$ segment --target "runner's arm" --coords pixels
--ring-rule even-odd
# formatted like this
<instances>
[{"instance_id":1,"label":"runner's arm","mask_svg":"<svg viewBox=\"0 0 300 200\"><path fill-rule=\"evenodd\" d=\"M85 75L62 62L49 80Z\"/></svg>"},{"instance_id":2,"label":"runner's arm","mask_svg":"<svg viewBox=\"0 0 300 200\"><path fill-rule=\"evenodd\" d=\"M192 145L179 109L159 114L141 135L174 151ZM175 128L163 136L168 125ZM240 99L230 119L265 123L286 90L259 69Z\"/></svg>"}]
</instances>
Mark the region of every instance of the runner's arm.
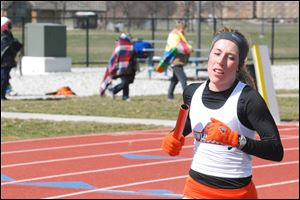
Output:
<instances>
[{"instance_id":1,"label":"runner's arm","mask_svg":"<svg viewBox=\"0 0 300 200\"><path fill-rule=\"evenodd\" d=\"M242 149L245 153L259 157L265 159L275 161L281 161L283 158L283 148L277 126L264 100L257 91L253 90L249 88L245 88L238 103L243 107L237 109L239 110L238 114L240 121L247 127L257 132L260 138L259 140L252 139L248 138L246 144Z\"/></svg>"}]
</instances>

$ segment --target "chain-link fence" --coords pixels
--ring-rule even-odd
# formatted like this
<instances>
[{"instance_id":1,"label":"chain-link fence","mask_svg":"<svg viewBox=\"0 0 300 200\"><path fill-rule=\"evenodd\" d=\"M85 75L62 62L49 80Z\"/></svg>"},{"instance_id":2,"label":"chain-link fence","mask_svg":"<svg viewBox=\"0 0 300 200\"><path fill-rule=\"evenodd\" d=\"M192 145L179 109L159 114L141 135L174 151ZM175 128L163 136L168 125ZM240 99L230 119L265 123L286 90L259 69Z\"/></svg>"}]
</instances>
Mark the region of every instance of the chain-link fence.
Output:
<instances>
[{"instance_id":1,"label":"chain-link fence","mask_svg":"<svg viewBox=\"0 0 300 200\"><path fill-rule=\"evenodd\" d=\"M174 26L176 18L103 18L100 20L91 16L89 17L85 16L80 18L49 19L45 18L34 19L28 20L24 18L20 19L18 23L14 24L13 32L15 36L26 45L25 23L57 23L66 25L67 29L67 56L72 59L73 66L106 66L109 59L114 48L115 41L122 32L129 32L134 38L138 38L152 42L156 50L153 55L161 56L164 53L161 51L165 46L168 33ZM188 29L186 33L186 37L192 44L194 48L208 49L215 32L225 26L237 29L243 33L248 38L250 45L258 44L269 46L272 64L276 61L299 61L299 18L257 18L253 19L245 18L233 19L209 18L184 18L188 24ZM201 52L201 57L207 56L207 52L196 51L194 55L199 57Z\"/></svg>"}]
</instances>

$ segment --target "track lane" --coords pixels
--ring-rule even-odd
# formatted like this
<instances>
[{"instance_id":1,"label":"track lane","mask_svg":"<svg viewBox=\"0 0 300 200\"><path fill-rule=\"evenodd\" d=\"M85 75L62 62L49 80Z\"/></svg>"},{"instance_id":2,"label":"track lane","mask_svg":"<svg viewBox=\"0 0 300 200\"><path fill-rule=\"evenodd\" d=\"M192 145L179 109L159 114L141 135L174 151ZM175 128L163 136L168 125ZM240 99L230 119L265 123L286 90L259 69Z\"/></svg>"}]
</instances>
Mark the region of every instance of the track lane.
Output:
<instances>
[{"instance_id":1,"label":"track lane","mask_svg":"<svg viewBox=\"0 0 300 200\"><path fill-rule=\"evenodd\" d=\"M115 187L117 183L119 186L119 181L120 177L126 180L121 180L120 182L125 184L131 181L136 182L136 176L140 182L147 180L154 180L153 178L161 179L163 177L167 177L164 175L169 175L169 177L180 176L184 176L187 174L190 164L190 160L180 162L172 162L172 166L170 169L170 163L160 164L149 166L142 166L137 168L133 167L128 169L121 169L111 178L113 182L107 181L107 180L111 173L107 173L110 171L102 172L100 177L104 177L105 184L100 184L95 180L98 175L88 175L90 179L80 175L76 176L53 179L49 180L66 181L73 181L79 179L84 182L91 184L92 183L96 183L96 187L110 187L108 183L111 183L111 187ZM175 190L171 190L173 194L177 193L181 194L183 187L185 178L179 178L181 179L176 179L171 182L167 181L160 181L162 182L144 184L122 188L122 187L117 188L114 190L126 190L135 192L136 193L128 198L134 198L138 197L142 198L153 198L158 198L156 193L152 196L153 191L150 191L149 197L145 194L142 194L139 196L140 191L154 188L153 190L160 188L168 190L170 185L176 188ZM297 133L297 131L286 131L286 133L284 129L282 136L284 146L289 149L285 155L284 162L291 162L296 155L297 160L299 158L299 138L293 138ZM53 169L53 173L57 173L55 169L52 164L57 165L61 168L66 167L64 168L74 169L78 166L78 170L82 170L82 166L97 166L99 163L99 158L95 163L85 160L85 162L75 162L71 161L70 164L62 165L56 163L52 163L47 166L46 164L42 164L46 170L41 170L47 173ZM289 169L287 171L298 171L299 167L299 164L290 164L292 165L275 166L263 168L254 168L253 173L254 177L254 181L260 183L260 179L260 177L264 177L267 172L263 171L270 169L277 172L277 168ZM139 160L131 160L127 163L126 159L120 157L116 159L112 156L107 158L101 158L101 165L102 163L104 168L106 163L108 167L111 161L116 167L118 163L135 165L134 164L150 163L158 160L149 160L145 161ZM102 197L106 195L107 198L114 197L119 195L120 198L127 198L129 194L118 194L110 192L102 193L97 192L97 194L89 193L85 194L88 196L92 196L94 195ZM17 189L21 190L22 187L18 185L5 185L1 187L1 198L3 193L3 192L7 194L11 190L16 189L15 187L20 187ZM191 158L192 151L192 147L187 147L185 146L180 156L186 158ZM286 180L283 178L292 178L295 176L299 177L299 173L295 175L291 173L287 176L281 176L281 174L285 175L282 171L278 171L278 176L276 180L281 180L281 178L283 183ZM25 168L31 168L35 176L39 168L40 170L42 166L36 165L36 170L33 166L29 165L23 169L20 167L16 167L18 171L29 170ZM274 162L265 161L261 159L254 158L253 165L268 164L274 164ZM138 168L142 168L148 172L153 172L152 174L148 174L135 172L132 175L131 173L134 169L136 172ZM154 152L144 152L143 155L162 155L167 156L160 151ZM64 189L69 192L73 191L77 192L83 190L73 189ZM264 187L259 189L259 193L261 190L264 195L264 191L269 187ZM128 174L132 177L127 180L127 176L123 178L123 176ZM171 169L173 168L180 169L180 172L174 171ZM61 192L60 194L52 193L54 196L62 194L67 192ZM192 139L188 139L188 144L187 145L191 144ZM159 135L163 137L164 133L160 132ZM261 182L261 183L266 185L271 183ZM49 193L43 193L43 195L49 196ZM149 134L153 137L157 137L157 135ZM160 148L158 144L153 146ZM41 188L45 189L45 187L34 187L37 188ZM15 169L15 174L17 170L12 167L11 170ZM5 171L10 169L3 169L1 171ZM274 178L274 175L272 176L268 178ZM22 186L27 188L31 186L29 186ZM297 191L297 188L292 191ZM156 171L158 167L160 170ZM44 181L48 179L46 179L39 181ZM296 184L291 183L292 186ZM50 187L48 191L52 190ZM298 197L299 195L299 188L298 190ZM132 138L138 138L133 136ZM140 148L137 144L137 148ZM297 147L298 149L292 149ZM1 162L3 157L1 156ZM37 197L40 198L45 198L43 197ZM14 150L18 150L17 148ZM285 166L289 166L288 168Z\"/></svg>"}]
</instances>

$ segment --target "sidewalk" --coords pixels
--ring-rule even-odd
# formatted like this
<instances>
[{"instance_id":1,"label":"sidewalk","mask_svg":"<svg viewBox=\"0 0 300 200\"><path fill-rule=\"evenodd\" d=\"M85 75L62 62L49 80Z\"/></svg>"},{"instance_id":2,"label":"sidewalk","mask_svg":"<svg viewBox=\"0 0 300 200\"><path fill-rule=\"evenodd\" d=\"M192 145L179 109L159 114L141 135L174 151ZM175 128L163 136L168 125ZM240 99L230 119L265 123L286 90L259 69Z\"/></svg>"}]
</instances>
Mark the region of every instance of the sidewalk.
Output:
<instances>
[{"instance_id":1,"label":"sidewalk","mask_svg":"<svg viewBox=\"0 0 300 200\"><path fill-rule=\"evenodd\" d=\"M35 119L43 120L60 121L70 121L79 122L77 121L86 122L108 123L111 124L137 124L150 125L154 125L170 127L175 127L177 121L173 120L153 119L130 118L109 117L97 116L91 116L69 115L47 114L30 113L10 112L1 112L1 118L26 119L24 120Z\"/></svg>"}]
</instances>

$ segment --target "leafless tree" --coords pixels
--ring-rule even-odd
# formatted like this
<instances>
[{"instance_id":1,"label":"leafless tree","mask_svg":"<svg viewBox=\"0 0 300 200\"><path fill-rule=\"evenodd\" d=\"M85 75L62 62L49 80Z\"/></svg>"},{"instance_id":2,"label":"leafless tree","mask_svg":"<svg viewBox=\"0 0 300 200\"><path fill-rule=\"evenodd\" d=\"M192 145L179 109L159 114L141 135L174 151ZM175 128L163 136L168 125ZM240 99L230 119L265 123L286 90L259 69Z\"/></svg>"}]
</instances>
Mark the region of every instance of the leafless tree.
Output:
<instances>
[{"instance_id":1,"label":"leafless tree","mask_svg":"<svg viewBox=\"0 0 300 200\"><path fill-rule=\"evenodd\" d=\"M131 19L128 24L129 28L133 23L139 27L143 27L142 26L149 17L158 18L168 18L173 15L176 11L177 7L177 4L172 1L107 1L108 12L112 12L113 13L113 17L115 18L117 12L121 12L123 17L124 16L129 19Z\"/></svg>"},{"instance_id":2,"label":"leafless tree","mask_svg":"<svg viewBox=\"0 0 300 200\"><path fill-rule=\"evenodd\" d=\"M116 12L121 12L123 16L127 17L138 18L159 17L169 17L173 15L176 11L177 7L176 3L172 1L107 1L107 4L108 12L113 12L113 16L115 17L116 16Z\"/></svg>"},{"instance_id":3,"label":"leafless tree","mask_svg":"<svg viewBox=\"0 0 300 200\"><path fill-rule=\"evenodd\" d=\"M196 13L196 9L197 7L195 1L180 1L178 4L180 9L178 11L178 17L179 17L185 20L188 25L188 29L192 29L193 32L193 23L194 16Z\"/></svg>"},{"instance_id":4,"label":"leafless tree","mask_svg":"<svg viewBox=\"0 0 300 200\"><path fill-rule=\"evenodd\" d=\"M66 11L66 5L68 1L50 1L48 2L54 5L54 16L55 22L59 22L59 20L60 18L64 20L65 15ZM59 12L60 10L60 14Z\"/></svg>"}]
</instances>

